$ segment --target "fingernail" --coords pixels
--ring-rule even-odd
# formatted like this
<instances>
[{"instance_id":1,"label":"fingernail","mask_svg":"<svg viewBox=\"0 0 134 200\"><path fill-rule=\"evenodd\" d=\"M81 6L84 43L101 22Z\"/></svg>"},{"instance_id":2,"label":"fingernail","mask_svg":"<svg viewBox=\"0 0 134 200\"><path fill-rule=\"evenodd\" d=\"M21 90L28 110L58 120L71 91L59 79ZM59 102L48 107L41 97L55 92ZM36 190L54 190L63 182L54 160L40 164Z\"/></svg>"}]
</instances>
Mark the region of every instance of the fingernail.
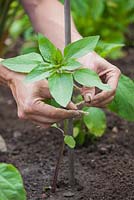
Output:
<instances>
[{"instance_id":1,"label":"fingernail","mask_svg":"<svg viewBox=\"0 0 134 200\"><path fill-rule=\"evenodd\" d=\"M76 105L74 103L70 102L67 106L67 108L73 110L77 110L78 109Z\"/></svg>"},{"instance_id":2,"label":"fingernail","mask_svg":"<svg viewBox=\"0 0 134 200\"><path fill-rule=\"evenodd\" d=\"M86 93L84 97L85 101L85 102L90 103L92 99L92 97L91 93L87 93L87 95Z\"/></svg>"},{"instance_id":3,"label":"fingernail","mask_svg":"<svg viewBox=\"0 0 134 200\"><path fill-rule=\"evenodd\" d=\"M74 111L74 116L76 117L78 117L82 114L78 111Z\"/></svg>"},{"instance_id":4,"label":"fingernail","mask_svg":"<svg viewBox=\"0 0 134 200\"><path fill-rule=\"evenodd\" d=\"M83 115L88 115L89 113L90 112L86 112L82 110L79 110L79 113Z\"/></svg>"}]
</instances>

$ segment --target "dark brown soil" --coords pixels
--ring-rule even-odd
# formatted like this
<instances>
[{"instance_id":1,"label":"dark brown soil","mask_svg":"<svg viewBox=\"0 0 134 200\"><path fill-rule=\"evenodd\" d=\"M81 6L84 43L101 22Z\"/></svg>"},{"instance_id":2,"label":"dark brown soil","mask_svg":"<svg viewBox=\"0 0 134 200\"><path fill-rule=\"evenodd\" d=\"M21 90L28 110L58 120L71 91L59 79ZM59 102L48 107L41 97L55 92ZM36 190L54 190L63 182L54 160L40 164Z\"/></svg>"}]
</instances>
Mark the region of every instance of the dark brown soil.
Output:
<instances>
[{"instance_id":1,"label":"dark brown soil","mask_svg":"<svg viewBox=\"0 0 134 200\"><path fill-rule=\"evenodd\" d=\"M75 162L76 184L74 189L68 188L68 157L67 150L65 150L59 178L57 193L46 196L45 187L49 186L51 182L61 140L60 133L53 129L45 131L40 129L28 122L23 122L17 119L16 108L15 102L14 102L9 90L6 88L0 87L0 133L6 141L8 148L8 153L0 153L0 162L12 163L19 168L24 179L25 187L27 192L28 200L46 200L44 199L53 200L134 200L134 123L130 123L117 117L113 114L107 113L108 127L105 135L99 140L80 149L75 149ZM134 50L129 48L127 57L114 62L119 66L125 74L130 75L133 79L134 75L133 62L134 64Z\"/></svg>"}]
</instances>

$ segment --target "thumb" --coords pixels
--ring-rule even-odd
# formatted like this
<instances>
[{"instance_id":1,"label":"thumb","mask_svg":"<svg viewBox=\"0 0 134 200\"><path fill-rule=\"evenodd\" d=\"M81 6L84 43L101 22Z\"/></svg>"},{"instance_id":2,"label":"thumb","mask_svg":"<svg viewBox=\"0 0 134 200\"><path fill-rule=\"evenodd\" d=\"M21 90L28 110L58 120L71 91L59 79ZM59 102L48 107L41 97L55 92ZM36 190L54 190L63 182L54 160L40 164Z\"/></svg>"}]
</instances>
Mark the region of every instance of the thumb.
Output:
<instances>
[{"instance_id":1,"label":"thumb","mask_svg":"<svg viewBox=\"0 0 134 200\"><path fill-rule=\"evenodd\" d=\"M67 109L73 110L77 110L78 109L76 105L71 101L67 106Z\"/></svg>"},{"instance_id":2,"label":"thumb","mask_svg":"<svg viewBox=\"0 0 134 200\"><path fill-rule=\"evenodd\" d=\"M93 99L95 95L95 87L83 87L82 90L82 96L83 96L86 103L90 103Z\"/></svg>"}]
</instances>

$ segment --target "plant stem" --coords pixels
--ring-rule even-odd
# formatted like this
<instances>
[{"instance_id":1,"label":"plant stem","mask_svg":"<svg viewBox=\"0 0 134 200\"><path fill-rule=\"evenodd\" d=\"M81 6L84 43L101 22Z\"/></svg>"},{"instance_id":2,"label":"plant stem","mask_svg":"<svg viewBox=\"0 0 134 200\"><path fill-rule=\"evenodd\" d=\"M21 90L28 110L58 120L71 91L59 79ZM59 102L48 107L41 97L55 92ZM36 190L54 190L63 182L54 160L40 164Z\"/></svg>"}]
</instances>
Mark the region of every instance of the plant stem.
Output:
<instances>
[{"instance_id":1,"label":"plant stem","mask_svg":"<svg viewBox=\"0 0 134 200\"><path fill-rule=\"evenodd\" d=\"M70 0L64 0L64 12L65 28L65 45L69 45L67 44L71 43L71 21L70 6ZM74 153L73 149L70 149L69 147L69 182L71 186L74 186L75 182L74 173ZM73 121L74 120L70 119L68 121L68 129L67 134L69 135L73 135Z\"/></svg>"},{"instance_id":2,"label":"plant stem","mask_svg":"<svg viewBox=\"0 0 134 200\"><path fill-rule=\"evenodd\" d=\"M74 83L74 87L77 91L81 92L81 88L79 87L75 84Z\"/></svg>"},{"instance_id":3,"label":"plant stem","mask_svg":"<svg viewBox=\"0 0 134 200\"><path fill-rule=\"evenodd\" d=\"M59 154L57 161L56 168L55 168L53 180L52 185L52 190L51 190L54 194L56 192L56 188L58 176L59 171L60 167L60 164L63 156L64 146L65 146L64 141L64 135L62 138L62 142Z\"/></svg>"},{"instance_id":4,"label":"plant stem","mask_svg":"<svg viewBox=\"0 0 134 200\"><path fill-rule=\"evenodd\" d=\"M72 188L75 184L74 168L74 149L69 148L68 153L69 151L69 183L71 187L72 185ZM67 130L68 134L69 135L73 135L73 121L74 120L70 119L68 121L68 132Z\"/></svg>"}]
</instances>

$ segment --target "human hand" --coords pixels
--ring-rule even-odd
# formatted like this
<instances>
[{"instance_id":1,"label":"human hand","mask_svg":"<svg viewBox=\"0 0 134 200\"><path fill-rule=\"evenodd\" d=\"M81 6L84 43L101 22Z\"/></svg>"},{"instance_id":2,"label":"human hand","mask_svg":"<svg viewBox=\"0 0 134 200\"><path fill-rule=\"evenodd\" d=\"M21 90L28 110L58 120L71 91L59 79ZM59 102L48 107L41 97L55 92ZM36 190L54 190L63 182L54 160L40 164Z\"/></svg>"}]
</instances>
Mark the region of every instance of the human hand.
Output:
<instances>
[{"instance_id":1,"label":"human hand","mask_svg":"<svg viewBox=\"0 0 134 200\"><path fill-rule=\"evenodd\" d=\"M51 98L51 96L48 88L48 84L47 80L40 81L33 83L24 83L24 81L25 75L23 74L12 72L11 80L9 82L9 86L16 101L18 110L18 115L20 119L26 119L30 120L39 125L42 127L47 128L51 126L52 124L63 120L67 118L71 118L79 116L79 112L75 109L75 107L73 103L69 103L68 108L75 110L68 110L60 108L56 108L50 105L44 103L43 100L46 99Z\"/></svg>"},{"instance_id":2,"label":"human hand","mask_svg":"<svg viewBox=\"0 0 134 200\"><path fill-rule=\"evenodd\" d=\"M96 53L94 52L92 52L80 59L79 60L83 65L84 68L89 68L95 71L99 76L102 81L103 82L109 84L109 85L111 88L111 90L109 91L102 91L98 93L96 93L95 88L85 88L87 87L82 88L82 94L84 97L84 99L87 104L87 105L97 107L104 107L113 100L113 99L115 95L118 84L118 81L121 73L119 69L115 66L110 63L101 57Z\"/></svg>"}]
</instances>

